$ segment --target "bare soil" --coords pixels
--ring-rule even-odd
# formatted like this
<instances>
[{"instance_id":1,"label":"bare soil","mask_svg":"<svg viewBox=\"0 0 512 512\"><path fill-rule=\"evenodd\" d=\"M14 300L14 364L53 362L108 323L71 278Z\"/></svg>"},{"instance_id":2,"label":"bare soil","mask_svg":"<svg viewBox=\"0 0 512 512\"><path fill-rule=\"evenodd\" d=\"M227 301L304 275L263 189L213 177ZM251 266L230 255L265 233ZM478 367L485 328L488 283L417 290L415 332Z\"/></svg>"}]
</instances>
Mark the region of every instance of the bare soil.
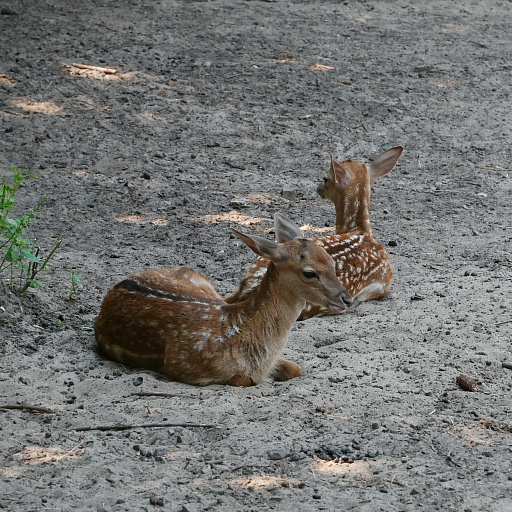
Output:
<instances>
[{"instance_id":1,"label":"bare soil","mask_svg":"<svg viewBox=\"0 0 512 512\"><path fill-rule=\"evenodd\" d=\"M30 405L51 409L54 414L14 409L0 410L0 509L17 511L66 510L124 511L143 510L198 511L441 510L506 512L512 510L512 371L501 364L512 361L512 177L510 85L511 70L512 4L508 1L244 1L0 0L0 177L8 177L10 165L38 175L20 191L19 212L30 208L45 194L50 195L28 233L47 252L62 233L66 239L43 278L46 286L22 298L2 285L0 299L0 405ZM314 194L332 155L366 161L382 150L401 143L407 149L395 169L373 187L372 206L374 233L390 252L396 277L389 299L365 304L348 315L297 322L284 355L302 366L303 377L284 383L270 382L246 389L221 386L198 388L166 380L154 372L125 368L100 356L91 328L106 290L130 273L147 268L186 265L207 275L221 295L231 293L254 257L230 232L231 227L271 238L272 215L279 210L314 235L334 224L334 207ZM191 423L214 427L142 427L119 431L77 431L76 428L118 424ZM461 372L478 381L476 392L463 391L455 382ZM73 267L83 278L74 300L68 300ZM116 69L115 75L72 67L73 62ZM137 396L142 392L178 396Z\"/></svg>"}]
</instances>

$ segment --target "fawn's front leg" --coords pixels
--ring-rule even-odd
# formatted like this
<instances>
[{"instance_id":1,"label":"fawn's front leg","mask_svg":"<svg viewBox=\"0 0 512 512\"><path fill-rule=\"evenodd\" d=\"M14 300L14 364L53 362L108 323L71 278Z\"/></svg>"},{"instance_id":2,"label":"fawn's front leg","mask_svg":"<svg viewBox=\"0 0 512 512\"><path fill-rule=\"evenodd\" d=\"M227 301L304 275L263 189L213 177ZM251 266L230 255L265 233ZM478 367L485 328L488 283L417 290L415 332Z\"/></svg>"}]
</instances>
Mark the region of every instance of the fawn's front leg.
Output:
<instances>
[{"instance_id":1,"label":"fawn's front leg","mask_svg":"<svg viewBox=\"0 0 512 512\"><path fill-rule=\"evenodd\" d=\"M278 381L284 381L292 379L300 376L301 372L300 368L297 364L287 360L283 359L279 359L275 368L273 372L273 378Z\"/></svg>"}]
</instances>

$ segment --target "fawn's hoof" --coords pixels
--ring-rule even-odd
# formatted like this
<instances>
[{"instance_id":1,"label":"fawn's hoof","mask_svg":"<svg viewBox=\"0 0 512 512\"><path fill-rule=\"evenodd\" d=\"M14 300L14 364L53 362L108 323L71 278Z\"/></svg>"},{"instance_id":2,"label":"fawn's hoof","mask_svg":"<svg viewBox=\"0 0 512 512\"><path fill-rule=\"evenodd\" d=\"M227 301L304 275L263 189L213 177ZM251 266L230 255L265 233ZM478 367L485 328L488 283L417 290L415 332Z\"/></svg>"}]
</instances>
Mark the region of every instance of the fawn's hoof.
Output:
<instances>
[{"instance_id":1,"label":"fawn's hoof","mask_svg":"<svg viewBox=\"0 0 512 512\"><path fill-rule=\"evenodd\" d=\"M278 362L273 375L274 379L278 381L284 381L292 379L300 376L301 372L300 367L295 363L282 359L281 358Z\"/></svg>"},{"instance_id":2,"label":"fawn's hoof","mask_svg":"<svg viewBox=\"0 0 512 512\"><path fill-rule=\"evenodd\" d=\"M248 387L253 385L254 384L251 378L250 377L236 376L226 382L227 385L229 385L237 387Z\"/></svg>"}]
</instances>

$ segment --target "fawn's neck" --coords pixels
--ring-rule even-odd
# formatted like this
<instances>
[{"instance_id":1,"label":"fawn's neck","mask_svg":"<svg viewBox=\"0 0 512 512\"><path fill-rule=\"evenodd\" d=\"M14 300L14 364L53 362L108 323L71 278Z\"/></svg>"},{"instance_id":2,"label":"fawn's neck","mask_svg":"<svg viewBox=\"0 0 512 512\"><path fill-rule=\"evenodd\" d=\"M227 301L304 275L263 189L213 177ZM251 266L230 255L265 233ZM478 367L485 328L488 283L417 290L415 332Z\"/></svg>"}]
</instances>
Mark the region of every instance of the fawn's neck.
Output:
<instances>
[{"instance_id":1,"label":"fawn's neck","mask_svg":"<svg viewBox=\"0 0 512 512\"><path fill-rule=\"evenodd\" d=\"M240 340L255 345L259 344L265 345L267 350L273 350L280 351L286 341L288 333L305 305L305 300L298 299L292 290L288 290L286 285L280 278L279 273L273 263L269 263L267 270L259 285L246 299L241 302L228 305L231 319L238 319L237 326L240 331Z\"/></svg>"},{"instance_id":2,"label":"fawn's neck","mask_svg":"<svg viewBox=\"0 0 512 512\"><path fill-rule=\"evenodd\" d=\"M335 203L336 219L336 233L341 234L356 231L360 231L371 234L371 226L369 210L370 206L370 183L355 182L351 187L347 194L337 202Z\"/></svg>"}]
</instances>

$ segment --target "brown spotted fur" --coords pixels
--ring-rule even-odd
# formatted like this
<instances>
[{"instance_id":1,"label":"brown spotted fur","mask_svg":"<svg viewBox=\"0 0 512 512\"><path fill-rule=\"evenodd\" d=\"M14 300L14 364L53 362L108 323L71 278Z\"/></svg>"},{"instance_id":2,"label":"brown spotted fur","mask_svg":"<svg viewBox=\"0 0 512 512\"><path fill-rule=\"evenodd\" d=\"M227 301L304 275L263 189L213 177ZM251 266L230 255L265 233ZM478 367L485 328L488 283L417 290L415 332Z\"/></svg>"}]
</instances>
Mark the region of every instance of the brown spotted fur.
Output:
<instances>
[{"instance_id":1,"label":"brown spotted fur","mask_svg":"<svg viewBox=\"0 0 512 512\"><path fill-rule=\"evenodd\" d=\"M100 349L108 357L122 364L153 369L163 372L169 379L200 385L223 383L239 386L248 386L272 376L277 380L287 380L300 375L300 368L295 363L279 358L289 331L307 301L338 311L346 308L350 301L350 297L337 278L334 262L324 249L312 241L300 238L300 230L286 218L277 214L274 220L281 244L258 237L236 233L254 252L270 261L264 277L248 298L235 304L228 304L217 294L207 279L199 273L187 268L151 270L133 274L110 290L106 295L95 323L95 336Z\"/></svg>"},{"instance_id":2,"label":"brown spotted fur","mask_svg":"<svg viewBox=\"0 0 512 512\"><path fill-rule=\"evenodd\" d=\"M334 259L336 266L336 272L341 282L354 299L352 308L361 302L387 296L393 277L389 256L381 244L373 238L369 211L371 186L375 180L391 171L401 155L403 148L399 146L383 152L369 165L350 160L339 162L333 159L324 181L318 188L319 195L334 202L336 212L336 234L314 238L315 242L323 247ZM264 276L268 260L258 258L240 284L237 290L225 299L229 303L234 303L245 298L251 294L253 289ZM298 319L302 320L321 315L337 314L322 307L308 303Z\"/></svg>"}]
</instances>

